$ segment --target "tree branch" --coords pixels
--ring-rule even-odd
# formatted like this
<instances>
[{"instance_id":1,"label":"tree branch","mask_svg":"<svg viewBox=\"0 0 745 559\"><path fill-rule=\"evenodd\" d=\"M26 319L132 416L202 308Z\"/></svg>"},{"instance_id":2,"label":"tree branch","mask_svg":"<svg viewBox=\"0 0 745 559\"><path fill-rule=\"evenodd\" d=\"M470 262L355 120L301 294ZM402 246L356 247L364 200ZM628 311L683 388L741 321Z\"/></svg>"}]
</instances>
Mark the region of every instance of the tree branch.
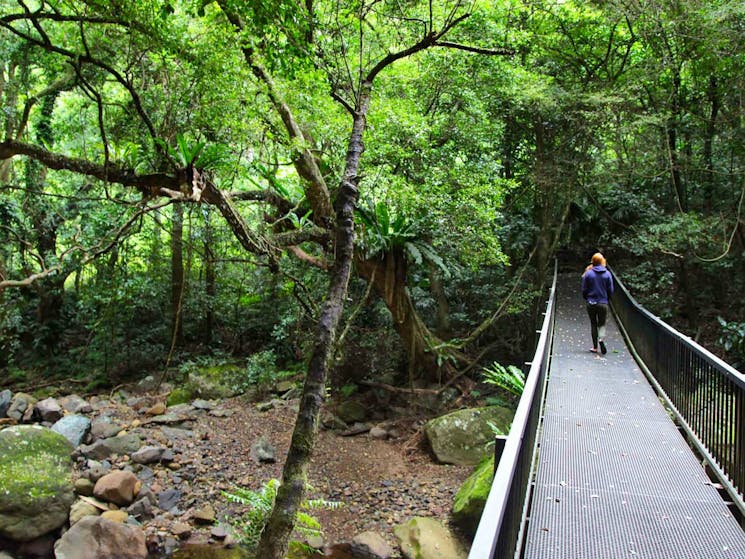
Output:
<instances>
[{"instance_id":1,"label":"tree branch","mask_svg":"<svg viewBox=\"0 0 745 559\"><path fill-rule=\"evenodd\" d=\"M471 46L445 41L438 41L433 44L433 46L456 49L483 55L496 56L510 56L515 54L514 49L505 47L495 48L487 48Z\"/></svg>"}]
</instances>

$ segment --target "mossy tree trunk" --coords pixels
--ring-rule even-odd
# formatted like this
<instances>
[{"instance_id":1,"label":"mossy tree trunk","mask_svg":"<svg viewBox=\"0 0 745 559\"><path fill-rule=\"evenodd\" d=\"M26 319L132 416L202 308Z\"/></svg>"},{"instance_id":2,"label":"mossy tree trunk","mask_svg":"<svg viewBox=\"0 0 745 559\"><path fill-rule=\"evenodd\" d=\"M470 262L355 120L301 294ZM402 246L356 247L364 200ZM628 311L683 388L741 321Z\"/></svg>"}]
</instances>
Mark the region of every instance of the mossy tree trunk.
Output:
<instances>
[{"instance_id":1,"label":"mossy tree trunk","mask_svg":"<svg viewBox=\"0 0 745 559\"><path fill-rule=\"evenodd\" d=\"M278 491L275 506L260 540L256 556L265 559L285 559L296 516L305 495L310 457L316 443L318 428L318 420L323 401L329 360L336 338L336 332L342 313L354 256L354 213L358 195L358 173L361 155L363 151L363 136L369 104L372 81L365 81L362 85L354 115L352 131L349 142L345 171L339 187L336 208L336 257L329 290L323 305L316 332L316 341L306 377L292 439L283 471L282 483Z\"/></svg>"}]
</instances>

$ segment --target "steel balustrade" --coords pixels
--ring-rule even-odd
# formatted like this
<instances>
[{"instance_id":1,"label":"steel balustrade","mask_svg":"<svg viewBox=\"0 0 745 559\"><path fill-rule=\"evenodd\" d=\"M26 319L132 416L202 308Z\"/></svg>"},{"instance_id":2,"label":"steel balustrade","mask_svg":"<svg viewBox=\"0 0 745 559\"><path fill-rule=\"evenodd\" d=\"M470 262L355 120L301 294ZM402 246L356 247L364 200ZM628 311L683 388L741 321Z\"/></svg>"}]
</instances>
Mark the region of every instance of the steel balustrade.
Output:
<instances>
[{"instance_id":1,"label":"steel balustrade","mask_svg":"<svg viewBox=\"0 0 745 559\"><path fill-rule=\"evenodd\" d=\"M536 350L514 418L497 466L493 483L469 555L469 559L485 559L513 557L520 548L524 532L525 510L528 505L535 464L534 456L545 391L545 382L549 366L553 336L555 299L557 272L555 267L552 285Z\"/></svg>"},{"instance_id":2,"label":"steel balustrade","mask_svg":"<svg viewBox=\"0 0 745 559\"><path fill-rule=\"evenodd\" d=\"M640 306L615 274L616 290L610 303L623 333L651 383L663 397L688 436L690 442L706 460L729 494L733 503L745 517L743 495L745 488L745 376L729 365Z\"/></svg>"}]
</instances>

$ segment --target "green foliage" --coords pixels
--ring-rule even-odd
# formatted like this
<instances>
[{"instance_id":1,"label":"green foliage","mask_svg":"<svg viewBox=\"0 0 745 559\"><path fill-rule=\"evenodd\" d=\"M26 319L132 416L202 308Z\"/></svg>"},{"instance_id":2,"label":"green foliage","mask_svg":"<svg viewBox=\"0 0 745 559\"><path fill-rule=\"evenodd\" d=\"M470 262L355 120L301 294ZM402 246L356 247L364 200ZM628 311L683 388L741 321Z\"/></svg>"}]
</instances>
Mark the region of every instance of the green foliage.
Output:
<instances>
[{"instance_id":1,"label":"green foliage","mask_svg":"<svg viewBox=\"0 0 745 559\"><path fill-rule=\"evenodd\" d=\"M721 328L717 342L727 353L732 358L734 366L740 366L745 360L745 322L739 322L733 321L729 322L718 316L717 320Z\"/></svg>"},{"instance_id":2,"label":"green foliage","mask_svg":"<svg viewBox=\"0 0 745 559\"><path fill-rule=\"evenodd\" d=\"M496 362L482 370L483 382L500 388L516 396L521 396L525 385L525 375L520 368L513 365L504 366Z\"/></svg>"},{"instance_id":3,"label":"green foliage","mask_svg":"<svg viewBox=\"0 0 745 559\"><path fill-rule=\"evenodd\" d=\"M229 501L249 508L239 517L232 517L228 520L238 534L239 542L247 547L251 552L255 550L274 504L280 484L279 480L271 479L257 491L237 487L230 491L221 493ZM296 518L295 529L299 535L308 537L321 535L321 525L308 511L316 509L326 509L333 510L343 506L341 502L318 499L311 499L303 502ZM294 542L295 546L302 545L298 542Z\"/></svg>"},{"instance_id":4,"label":"green foliage","mask_svg":"<svg viewBox=\"0 0 745 559\"><path fill-rule=\"evenodd\" d=\"M416 222L408 218L402 213L392 215L388 205L383 202L379 202L370 208L358 207L357 214L363 226L362 245L368 257L379 255L395 250L403 250L414 264L420 265L425 261L435 264L448 277L450 273L444 262L431 245L424 242L418 238Z\"/></svg>"}]
</instances>

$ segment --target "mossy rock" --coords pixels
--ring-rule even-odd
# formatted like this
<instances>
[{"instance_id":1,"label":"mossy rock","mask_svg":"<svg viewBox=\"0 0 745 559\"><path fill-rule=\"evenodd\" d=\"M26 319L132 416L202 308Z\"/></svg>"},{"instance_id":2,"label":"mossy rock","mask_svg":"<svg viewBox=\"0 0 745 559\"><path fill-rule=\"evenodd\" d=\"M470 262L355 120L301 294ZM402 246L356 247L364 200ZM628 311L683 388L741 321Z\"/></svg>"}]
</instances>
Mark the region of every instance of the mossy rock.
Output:
<instances>
[{"instance_id":1,"label":"mossy rock","mask_svg":"<svg viewBox=\"0 0 745 559\"><path fill-rule=\"evenodd\" d=\"M431 420L425 426L425 433L438 460L444 463L475 466L492 450L490 444L495 440L495 435L491 425L494 425L506 434L514 416L514 410L505 407L495 406L459 410Z\"/></svg>"},{"instance_id":2,"label":"mossy rock","mask_svg":"<svg viewBox=\"0 0 745 559\"><path fill-rule=\"evenodd\" d=\"M494 475L494 455L492 454L483 460L456 493L454 501L452 519L467 533L472 537L475 533L491 488Z\"/></svg>"},{"instance_id":3,"label":"mossy rock","mask_svg":"<svg viewBox=\"0 0 745 559\"><path fill-rule=\"evenodd\" d=\"M173 390L169 395L166 402L167 406L173 406L185 403L190 403L194 399L194 395L191 390L186 387L178 387Z\"/></svg>"},{"instance_id":4,"label":"mossy rock","mask_svg":"<svg viewBox=\"0 0 745 559\"><path fill-rule=\"evenodd\" d=\"M61 527L67 520L70 507L74 499L73 483L71 479L72 467L71 455L73 448L70 442L62 435L44 427L35 425L22 425L0 430L0 493L3 497L0 501L0 534L16 541L28 541Z\"/></svg>"},{"instance_id":5,"label":"mossy rock","mask_svg":"<svg viewBox=\"0 0 745 559\"><path fill-rule=\"evenodd\" d=\"M467 554L462 545L451 531L435 519L427 517L414 517L404 524L395 527L394 532L404 557L408 559L467 559Z\"/></svg>"}]
</instances>

